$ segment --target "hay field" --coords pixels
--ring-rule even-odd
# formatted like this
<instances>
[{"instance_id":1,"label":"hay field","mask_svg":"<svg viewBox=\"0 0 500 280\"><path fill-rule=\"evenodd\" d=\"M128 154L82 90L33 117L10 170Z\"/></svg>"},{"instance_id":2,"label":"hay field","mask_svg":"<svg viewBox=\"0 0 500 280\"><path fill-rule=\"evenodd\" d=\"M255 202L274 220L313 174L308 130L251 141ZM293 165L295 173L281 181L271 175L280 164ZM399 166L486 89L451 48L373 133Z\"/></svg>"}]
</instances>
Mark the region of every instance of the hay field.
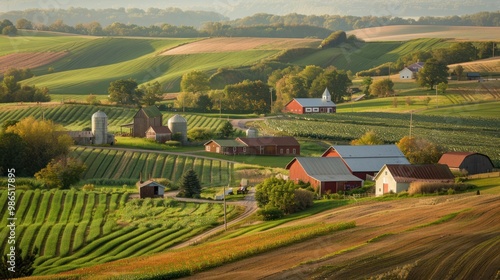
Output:
<instances>
[{"instance_id":1,"label":"hay field","mask_svg":"<svg viewBox=\"0 0 500 280\"><path fill-rule=\"evenodd\" d=\"M190 43L173 48L162 53L161 55L175 55L188 54L205 53L228 52L251 50L276 50L296 48L317 48L321 41L320 39L308 39L286 38L265 38L243 37L230 38L224 37L219 38L211 38Z\"/></svg>"},{"instance_id":2,"label":"hay field","mask_svg":"<svg viewBox=\"0 0 500 280\"><path fill-rule=\"evenodd\" d=\"M38 67L54 62L67 55L69 52L31 52L29 53L13 53L6 55L0 57L0 73L4 72L10 68L28 68L32 69Z\"/></svg>"},{"instance_id":3,"label":"hay field","mask_svg":"<svg viewBox=\"0 0 500 280\"><path fill-rule=\"evenodd\" d=\"M473 41L491 41L500 39L500 27L487 27L465 26L450 26L428 25L396 25L394 26L390 26L374 27L355 30L347 32L348 35L353 35L368 42L377 41L404 41L421 38L436 38L451 39Z\"/></svg>"},{"instance_id":4,"label":"hay field","mask_svg":"<svg viewBox=\"0 0 500 280\"><path fill-rule=\"evenodd\" d=\"M500 57L495 57L491 58L480 60L469 62L460 63L448 65L449 69L453 69L457 66L460 65L464 68L464 72L480 72L484 73L488 72L489 73L500 73Z\"/></svg>"}]
</instances>

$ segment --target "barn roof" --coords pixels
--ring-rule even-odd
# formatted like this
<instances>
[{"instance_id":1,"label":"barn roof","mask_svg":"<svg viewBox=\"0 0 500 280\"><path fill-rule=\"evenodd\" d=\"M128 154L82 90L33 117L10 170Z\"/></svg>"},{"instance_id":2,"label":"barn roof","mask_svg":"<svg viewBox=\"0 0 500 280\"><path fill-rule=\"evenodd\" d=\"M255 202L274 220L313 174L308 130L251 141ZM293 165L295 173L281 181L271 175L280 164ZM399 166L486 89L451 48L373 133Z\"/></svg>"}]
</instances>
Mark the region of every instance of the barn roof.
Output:
<instances>
[{"instance_id":1,"label":"barn roof","mask_svg":"<svg viewBox=\"0 0 500 280\"><path fill-rule=\"evenodd\" d=\"M336 104L332 101L325 101L321 98L293 98L303 107L336 107Z\"/></svg>"},{"instance_id":2,"label":"barn roof","mask_svg":"<svg viewBox=\"0 0 500 280\"><path fill-rule=\"evenodd\" d=\"M358 145L360 146L352 145L336 145L329 148L322 154L323 158L330 150L335 150L341 157L353 172L373 171L372 172L378 171L386 164L410 164L406 158L396 145Z\"/></svg>"},{"instance_id":3,"label":"barn roof","mask_svg":"<svg viewBox=\"0 0 500 280\"><path fill-rule=\"evenodd\" d=\"M143 110L147 117L151 118L155 117L162 116L162 114L158 108L157 106L153 105L146 107L140 109Z\"/></svg>"},{"instance_id":4,"label":"barn roof","mask_svg":"<svg viewBox=\"0 0 500 280\"><path fill-rule=\"evenodd\" d=\"M362 181L361 179L351 174L349 170L342 160L342 159L334 157L295 157L291 162L286 165L286 169L290 169L292 164L295 162L299 163L307 174L309 176L319 181L323 182L328 181L332 182L339 181Z\"/></svg>"},{"instance_id":5,"label":"barn roof","mask_svg":"<svg viewBox=\"0 0 500 280\"><path fill-rule=\"evenodd\" d=\"M417 62L412 64L406 67L413 72L418 72L422 67L423 69L423 67L425 63L423 62Z\"/></svg>"},{"instance_id":6,"label":"barn roof","mask_svg":"<svg viewBox=\"0 0 500 280\"><path fill-rule=\"evenodd\" d=\"M438 163L443 164L445 164L451 168L459 168L462 163L465 159L466 158L472 155L478 155L483 156L489 159L489 157L485 155L477 153L471 152L449 152L444 154L443 154L439 160Z\"/></svg>"},{"instance_id":7,"label":"barn roof","mask_svg":"<svg viewBox=\"0 0 500 280\"><path fill-rule=\"evenodd\" d=\"M147 130L151 129L157 134L171 134L171 133L170 129L166 126L153 126L155 127L151 127Z\"/></svg>"},{"instance_id":8,"label":"barn roof","mask_svg":"<svg viewBox=\"0 0 500 280\"><path fill-rule=\"evenodd\" d=\"M248 146L276 146L280 145L285 146L298 146L300 145L297 140L293 137L289 136L284 136L280 137L249 137L251 138L245 137L239 137L235 140L240 141Z\"/></svg>"},{"instance_id":9,"label":"barn roof","mask_svg":"<svg viewBox=\"0 0 500 280\"><path fill-rule=\"evenodd\" d=\"M221 140L211 140L205 143L204 145L207 145L213 142L220 146L221 147L244 147L248 146L239 141L228 139L225 139Z\"/></svg>"},{"instance_id":10,"label":"barn roof","mask_svg":"<svg viewBox=\"0 0 500 280\"><path fill-rule=\"evenodd\" d=\"M142 183L138 182L138 186L139 188L146 187L156 186L161 188L165 188L166 187L153 180L148 180L143 182Z\"/></svg>"},{"instance_id":11,"label":"barn roof","mask_svg":"<svg viewBox=\"0 0 500 280\"><path fill-rule=\"evenodd\" d=\"M451 172L447 165L441 164L408 165L404 164L386 164L375 177L375 181L382 172L384 168L388 169L396 182L403 182L424 181L454 180L454 176Z\"/></svg>"}]
</instances>

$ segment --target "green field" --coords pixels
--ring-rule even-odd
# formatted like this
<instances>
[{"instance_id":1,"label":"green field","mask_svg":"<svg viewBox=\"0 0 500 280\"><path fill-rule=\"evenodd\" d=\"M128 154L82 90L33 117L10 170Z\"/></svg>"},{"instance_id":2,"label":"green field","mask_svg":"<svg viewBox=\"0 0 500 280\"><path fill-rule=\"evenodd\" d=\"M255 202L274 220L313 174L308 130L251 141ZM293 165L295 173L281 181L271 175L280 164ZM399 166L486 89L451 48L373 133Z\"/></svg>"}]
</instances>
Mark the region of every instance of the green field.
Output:
<instances>
[{"instance_id":1,"label":"green field","mask_svg":"<svg viewBox=\"0 0 500 280\"><path fill-rule=\"evenodd\" d=\"M107 106L71 105L70 104L49 106L28 106L11 104L0 107L0 123L9 120L20 120L28 116L32 116L38 119L44 118L55 122L62 125L69 130L80 130L86 127L91 127L91 119L92 115L99 110L103 111L108 116L108 131L113 132L121 132L120 125L132 122L134 116L137 112L138 108L111 107ZM210 128L215 131L226 121L216 117L207 117L201 114L189 113L181 113L186 119L188 123L188 129L196 127ZM168 119L174 115L174 112L165 112L163 115L164 125L167 125ZM128 129L124 127L123 132L128 133Z\"/></svg>"},{"instance_id":2,"label":"green field","mask_svg":"<svg viewBox=\"0 0 500 280\"><path fill-rule=\"evenodd\" d=\"M204 204L180 202L169 199L158 199L128 200L128 193L105 193L59 190L44 191L36 190L16 191L16 242L24 254L36 247L40 249L35 264L35 274L51 274L59 272L134 256L146 255L162 251L205 230L221 223L223 215L223 204ZM8 211L1 211L1 227L0 236L5 240L9 230L6 226ZM238 211L236 207L228 205L228 217L236 215ZM0 191L0 200L5 204L7 200L7 191ZM7 243L3 242L0 248L0 252L7 252Z\"/></svg>"},{"instance_id":3,"label":"green field","mask_svg":"<svg viewBox=\"0 0 500 280\"><path fill-rule=\"evenodd\" d=\"M203 187L226 185L233 167L232 163L225 160L210 159L194 156L161 153L157 152L136 152L132 151L116 150L105 148L94 148L76 147L71 151L70 155L81 160L85 164L87 168L83 175L84 180L92 180L97 182L101 179L122 180L127 180L135 183L139 179L142 173L143 179L147 177L158 178L166 178L176 183L187 170L192 169L196 171L201 183Z\"/></svg>"}]
</instances>

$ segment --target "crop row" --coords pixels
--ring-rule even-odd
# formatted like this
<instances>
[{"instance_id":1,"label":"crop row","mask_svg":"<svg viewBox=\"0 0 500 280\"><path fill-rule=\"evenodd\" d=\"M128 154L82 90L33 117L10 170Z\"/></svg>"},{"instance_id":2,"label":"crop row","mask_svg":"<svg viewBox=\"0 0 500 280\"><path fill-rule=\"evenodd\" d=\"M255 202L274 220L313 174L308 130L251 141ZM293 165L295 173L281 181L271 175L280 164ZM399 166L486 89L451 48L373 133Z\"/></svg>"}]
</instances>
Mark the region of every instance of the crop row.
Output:
<instances>
[{"instance_id":1,"label":"crop row","mask_svg":"<svg viewBox=\"0 0 500 280\"><path fill-rule=\"evenodd\" d=\"M51 120L64 126L70 130L76 130L91 126L91 118L92 114L99 110L103 111L108 116L108 130L116 132L120 131L120 125L132 122L137 109L133 108L110 107L83 105L66 105L54 106L50 107L44 106L35 106L18 109L6 109L0 110L0 124L7 120L20 120L29 116L32 116L38 119L44 119ZM188 123L188 128L199 127L208 128L215 130L223 124L223 119L208 117L200 115L187 114L183 114ZM164 125L167 125L167 119L174 115L170 112L163 115Z\"/></svg>"},{"instance_id":2,"label":"crop row","mask_svg":"<svg viewBox=\"0 0 500 280\"><path fill-rule=\"evenodd\" d=\"M174 182L178 181L187 170L192 169L196 171L200 180L203 185L209 185L226 184L231 167L231 164L225 161L195 157L176 155L169 155L150 152L139 152L114 150L103 148L95 148L77 147L71 152L72 156L78 158L86 165L87 169L83 175L84 179L139 179L140 176L146 177L165 178Z\"/></svg>"}]
</instances>

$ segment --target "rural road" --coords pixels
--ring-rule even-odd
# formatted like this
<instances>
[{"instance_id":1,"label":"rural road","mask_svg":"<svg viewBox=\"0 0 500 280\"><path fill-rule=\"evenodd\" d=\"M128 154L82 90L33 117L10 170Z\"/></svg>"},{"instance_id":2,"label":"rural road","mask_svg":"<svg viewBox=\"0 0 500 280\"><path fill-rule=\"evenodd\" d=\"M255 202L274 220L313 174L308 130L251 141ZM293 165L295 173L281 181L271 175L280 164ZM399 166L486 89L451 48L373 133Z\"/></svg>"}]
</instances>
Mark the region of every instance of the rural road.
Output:
<instances>
[{"instance_id":1,"label":"rural road","mask_svg":"<svg viewBox=\"0 0 500 280\"><path fill-rule=\"evenodd\" d=\"M243 213L235 219L227 223L228 227L244 219L252 214L257 211L258 208L255 199L255 189L250 187L249 193L246 195L244 200L242 201L227 202L227 204L239 205L245 207L245 209ZM197 244L203 240L220 232L224 231L224 225L221 225L214 228L192 238L168 249L176 249L183 248L188 246ZM199 202L219 203L223 203L223 201L204 200L184 198L179 198L175 197L175 193L171 193L166 196L172 196L174 199L182 201Z\"/></svg>"},{"instance_id":2,"label":"rural road","mask_svg":"<svg viewBox=\"0 0 500 280\"><path fill-rule=\"evenodd\" d=\"M230 121L234 128L245 131L244 130L248 129L248 127L246 125L247 122L258 121L262 121L269 118L274 118L277 116L272 116L270 117L253 118L247 119L233 119Z\"/></svg>"}]
</instances>

